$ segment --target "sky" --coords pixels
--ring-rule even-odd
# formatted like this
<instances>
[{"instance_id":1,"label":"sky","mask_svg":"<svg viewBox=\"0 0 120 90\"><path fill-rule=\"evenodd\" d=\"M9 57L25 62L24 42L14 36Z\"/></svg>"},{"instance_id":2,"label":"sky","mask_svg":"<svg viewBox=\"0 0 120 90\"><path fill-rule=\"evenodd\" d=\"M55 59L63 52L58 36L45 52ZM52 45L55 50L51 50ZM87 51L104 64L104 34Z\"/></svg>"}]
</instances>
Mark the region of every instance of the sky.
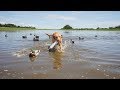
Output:
<instances>
[{"instance_id":1,"label":"sky","mask_svg":"<svg viewBox=\"0 0 120 90\"><path fill-rule=\"evenodd\" d=\"M16 25L27 26L32 26L37 28L46 29L58 29L62 28L66 25L69 25L73 27L74 28L95 28L99 27L104 28L112 27L120 25L120 11L0 11L0 23L4 24L5 23L11 23Z\"/></svg>"}]
</instances>

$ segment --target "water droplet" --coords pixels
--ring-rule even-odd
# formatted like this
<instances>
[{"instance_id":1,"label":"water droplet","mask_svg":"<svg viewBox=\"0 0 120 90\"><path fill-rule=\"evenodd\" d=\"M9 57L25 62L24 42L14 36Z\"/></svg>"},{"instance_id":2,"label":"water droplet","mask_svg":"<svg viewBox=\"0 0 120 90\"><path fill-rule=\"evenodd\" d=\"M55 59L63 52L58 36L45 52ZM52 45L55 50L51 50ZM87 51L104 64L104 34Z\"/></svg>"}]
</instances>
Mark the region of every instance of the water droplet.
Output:
<instances>
[{"instance_id":1,"label":"water droplet","mask_svg":"<svg viewBox=\"0 0 120 90\"><path fill-rule=\"evenodd\" d=\"M114 76L113 79L116 79Z\"/></svg>"},{"instance_id":2,"label":"water droplet","mask_svg":"<svg viewBox=\"0 0 120 90\"><path fill-rule=\"evenodd\" d=\"M102 65L97 65L100 66Z\"/></svg>"},{"instance_id":3,"label":"water droplet","mask_svg":"<svg viewBox=\"0 0 120 90\"><path fill-rule=\"evenodd\" d=\"M9 70L4 70L6 72Z\"/></svg>"},{"instance_id":4,"label":"water droplet","mask_svg":"<svg viewBox=\"0 0 120 90\"><path fill-rule=\"evenodd\" d=\"M98 68L97 70L99 70Z\"/></svg>"},{"instance_id":5,"label":"water droplet","mask_svg":"<svg viewBox=\"0 0 120 90\"><path fill-rule=\"evenodd\" d=\"M85 76L80 76L83 77Z\"/></svg>"},{"instance_id":6,"label":"water droplet","mask_svg":"<svg viewBox=\"0 0 120 90\"><path fill-rule=\"evenodd\" d=\"M110 75L105 75L108 76Z\"/></svg>"}]
</instances>

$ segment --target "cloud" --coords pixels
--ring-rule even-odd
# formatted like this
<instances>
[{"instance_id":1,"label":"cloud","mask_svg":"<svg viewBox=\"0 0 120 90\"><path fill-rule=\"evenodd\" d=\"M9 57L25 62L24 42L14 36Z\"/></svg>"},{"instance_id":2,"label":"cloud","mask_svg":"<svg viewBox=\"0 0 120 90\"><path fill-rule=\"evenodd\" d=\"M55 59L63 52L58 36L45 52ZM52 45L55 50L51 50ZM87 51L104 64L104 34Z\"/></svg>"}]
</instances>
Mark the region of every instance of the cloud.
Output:
<instances>
[{"instance_id":1,"label":"cloud","mask_svg":"<svg viewBox=\"0 0 120 90\"><path fill-rule=\"evenodd\" d=\"M20 19L11 17L8 17L0 16L0 23L5 24L11 23L16 25L25 26L40 27L38 25L34 24L25 23L20 21Z\"/></svg>"},{"instance_id":2,"label":"cloud","mask_svg":"<svg viewBox=\"0 0 120 90\"><path fill-rule=\"evenodd\" d=\"M71 12L76 14L81 13L81 11L71 11Z\"/></svg>"},{"instance_id":3,"label":"cloud","mask_svg":"<svg viewBox=\"0 0 120 90\"><path fill-rule=\"evenodd\" d=\"M45 18L52 19L56 19L69 20L75 20L77 18L73 17L65 16L52 14L53 15L49 15L46 17Z\"/></svg>"},{"instance_id":4,"label":"cloud","mask_svg":"<svg viewBox=\"0 0 120 90\"><path fill-rule=\"evenodd\" d=\"M5 22L1 21L0 20L0 24L5 24Z\"/></svg>"},{"instance_id":5,"label":"cloud","mask_svg":"<svg viewBox=\"0 0 120 90\"><path fill-rule=\"evenodd\" d=\"M19 22L19 19L15 18L9 17L0 16L0 22L9 23L14 23Z\"/></svg>"}]
</instances>

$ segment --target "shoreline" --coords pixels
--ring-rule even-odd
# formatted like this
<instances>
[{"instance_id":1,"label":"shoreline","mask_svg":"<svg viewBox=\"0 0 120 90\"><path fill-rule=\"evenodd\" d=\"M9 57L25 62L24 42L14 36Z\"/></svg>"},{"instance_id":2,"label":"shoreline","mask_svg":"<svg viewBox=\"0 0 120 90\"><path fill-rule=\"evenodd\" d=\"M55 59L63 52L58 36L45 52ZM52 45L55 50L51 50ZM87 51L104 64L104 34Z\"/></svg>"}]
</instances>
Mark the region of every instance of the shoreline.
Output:
<instances>
[{"instance_id":1,"label":"shoreline","mask_svg":"<svg viewBox=\"0 0 120 90\"><path fill-rule=\"evenodd\" d=\"M75 29L40 29L26 28L22 28L8 27L0 27L0 31L11 31L24 30L57 30L70 31L120 31L120 29L79 29L81 30Z\"/></svg>"},{"instance_id":2,"label":"shoreline","mask_svg":"<svg viewBox=\"0 0 120 90\"><path fill-rule=\"evenodd\" d=\"M15 31L20 30L38 30L38 29L26 28L21 28L9 27L0 27L0 31L12 31L17 30Z\"/></svg>"}]
</instances>

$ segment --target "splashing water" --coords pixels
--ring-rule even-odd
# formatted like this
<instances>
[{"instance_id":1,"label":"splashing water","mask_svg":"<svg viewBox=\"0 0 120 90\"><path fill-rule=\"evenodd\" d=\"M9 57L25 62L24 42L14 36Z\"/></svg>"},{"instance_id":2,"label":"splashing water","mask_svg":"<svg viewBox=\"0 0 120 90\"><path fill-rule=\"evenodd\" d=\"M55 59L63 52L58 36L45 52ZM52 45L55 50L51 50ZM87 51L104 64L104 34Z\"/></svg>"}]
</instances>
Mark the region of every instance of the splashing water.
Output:
<instances>
[{"instance_id":1,"label":"splashing water","mask_svg":"<svg viewBox=\"0 0 120 90\"><path fill-rule=\"evenodd\" d=\"M13 52L12 55L14 56L21 57L29 54L30 50L31 49L27 49L25 48L20 50L16 52Z\"/></svg>"}]
</instances>

